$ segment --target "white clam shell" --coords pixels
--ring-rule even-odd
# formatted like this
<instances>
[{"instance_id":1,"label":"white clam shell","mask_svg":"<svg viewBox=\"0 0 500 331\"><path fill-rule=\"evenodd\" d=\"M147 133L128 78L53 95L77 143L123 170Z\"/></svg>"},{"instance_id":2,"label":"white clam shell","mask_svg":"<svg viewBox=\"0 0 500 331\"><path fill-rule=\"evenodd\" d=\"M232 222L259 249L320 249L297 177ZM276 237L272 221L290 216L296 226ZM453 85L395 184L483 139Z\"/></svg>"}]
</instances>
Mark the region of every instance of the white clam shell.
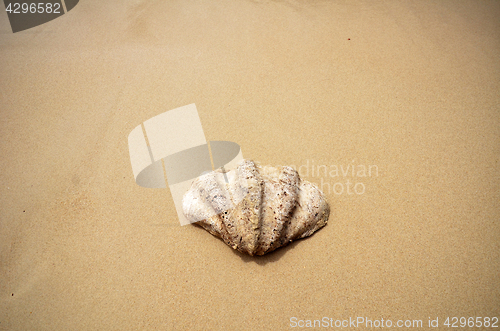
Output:
<instances>
[{"instance_id":1,"label":"white clam shell","mask_svg":"<svg viewBox=\"0 0 500 331\"><path fill-rule=\"evenodd\" d=\"M293 168L285 166L275 167L261 166L250 160L243 160L234 171L225 173L220 169L197 178L183 198L183 211L188 220L201 226L212 234L222 239L225 243L241 252L251 255L263 255L296 240L309 236L327 224L330 208L323 193L312 183L302 180Z\"/></svg>"}]
</instances>

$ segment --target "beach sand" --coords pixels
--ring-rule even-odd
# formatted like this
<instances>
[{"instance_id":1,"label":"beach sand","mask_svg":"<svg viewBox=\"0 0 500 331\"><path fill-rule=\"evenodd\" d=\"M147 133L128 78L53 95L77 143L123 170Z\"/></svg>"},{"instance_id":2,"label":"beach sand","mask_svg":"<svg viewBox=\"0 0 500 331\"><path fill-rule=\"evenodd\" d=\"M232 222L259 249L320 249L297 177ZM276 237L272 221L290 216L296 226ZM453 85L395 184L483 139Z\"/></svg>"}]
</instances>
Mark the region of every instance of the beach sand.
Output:
<instances>
[{"instance_id":1,"label":"beach sand","mask_svg":"<svg viewBox=\"0 0 500 331\"><path fill-rule=\"evenodd\" d=\"M500 3L495 1L308 1L106 1L86 0L58 19L25 31L12 33L5 11L0 16L0 168L0 330L294 330L320 319L323 329L335 329L335 321L364 320L356 329L369 329L368 318L374 323L421 320L425 330L436 318L442 330L447 317L500 317ZM133 128L160 113L193 103L197 106L207 140L225 140L239 143L245 157L267 165L295 165L306 179L321 185L332 208L328 226L311 236L261 258L241 255L197 226L180 226L169 189L147 189L135 184L126 139Z\"/></svg>"}]
</instances>

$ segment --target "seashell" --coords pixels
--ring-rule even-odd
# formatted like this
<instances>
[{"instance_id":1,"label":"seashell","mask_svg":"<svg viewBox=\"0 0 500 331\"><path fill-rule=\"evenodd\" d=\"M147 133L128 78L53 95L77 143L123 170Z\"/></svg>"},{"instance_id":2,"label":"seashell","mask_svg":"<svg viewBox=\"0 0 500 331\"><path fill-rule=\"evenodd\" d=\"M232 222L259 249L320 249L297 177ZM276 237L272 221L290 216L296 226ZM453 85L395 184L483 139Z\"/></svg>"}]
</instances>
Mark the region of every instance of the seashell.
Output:
<instances>
[{"instance_id":1,"label":"seashell","mask_svg":"<svg viewBox=\"0 0 500 331\"><path fill-rule=\"evenodd\" d=\"M222 239L226 244L239 251L251 255L264 255L295 240L307 237L327 224L330 208L323 193L312 183L301 180L296 170L287 166L272 167L268 166L261 166L250 160L242 160L234 171L225 172L222 168L197 178L183 198L183 211L189 222L198 224L213 235Z\"/></svg>"}]
</instances>

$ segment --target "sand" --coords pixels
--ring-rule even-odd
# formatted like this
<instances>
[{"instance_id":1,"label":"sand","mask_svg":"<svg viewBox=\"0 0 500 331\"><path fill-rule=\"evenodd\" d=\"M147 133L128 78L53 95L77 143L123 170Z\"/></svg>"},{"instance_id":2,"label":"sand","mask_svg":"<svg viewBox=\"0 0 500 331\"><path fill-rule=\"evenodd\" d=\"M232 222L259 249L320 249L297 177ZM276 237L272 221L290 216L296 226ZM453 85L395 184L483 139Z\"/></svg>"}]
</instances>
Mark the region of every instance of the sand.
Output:
<instances>
[{"instance_id":1,"label":"sand","mask_svg":"<svg viewBox=\"0 0 500 331\"><path fill-rule=\"evenodd\" d=\"M421 320L424 330L435 319L442 330L447 317L500 317L500 15L500 3L495 1L309 1L106 1L86 0L58 19L22 32L12 33L5 11L0 16L0 168L0 330L275 330L298 329L320 319L323 329L335 329L335 322L369 319L374 323ZM145 189L134 182L126 138L133 128L159 113L193 103L197 106L207 140L225 140L239 143L245 157L270 165L294 165L306 179L321 185L332 208L329 224L313 236L263 257L250 257L239 254L200 228L179 225L169 189ZM370 329L363 322L356 329Z\"/></svg>"}]
</instances>

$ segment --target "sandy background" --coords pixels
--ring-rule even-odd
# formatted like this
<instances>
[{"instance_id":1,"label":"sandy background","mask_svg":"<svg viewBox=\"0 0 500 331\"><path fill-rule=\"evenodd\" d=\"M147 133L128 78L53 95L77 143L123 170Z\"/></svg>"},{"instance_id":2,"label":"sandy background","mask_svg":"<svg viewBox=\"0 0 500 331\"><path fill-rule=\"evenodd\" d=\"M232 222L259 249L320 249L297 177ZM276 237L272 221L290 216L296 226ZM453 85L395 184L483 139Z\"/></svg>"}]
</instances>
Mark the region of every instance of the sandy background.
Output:
<instances>
[{"instance_id":1,"label":"sandy background","mask_svg":"<svg viewBox=\"0 0 500 331\"><path fill-rule=\"evenodd\" d=\"M376 320L421 319L426 327L430 316L442 324L447 317L500 316L500 19L499 1L171 1L81 1L72 11L53 21L13 35L3 8L0 17L0 271L0 330L289 330L291 317L306 319L367 317ZM348 166L377 165L377 176L305 174L310 181L330 184L363 183L364 194L338 194L323 184L332 208L329 225L311 237L262 258L243 257L198 227L179 226L168 189L144 189L134 183L127 145L128 133L142 122L165 111L195 102L208 140L229 140L241 144L244 156L268 164Z\"/></svg>"}]
</instances>

